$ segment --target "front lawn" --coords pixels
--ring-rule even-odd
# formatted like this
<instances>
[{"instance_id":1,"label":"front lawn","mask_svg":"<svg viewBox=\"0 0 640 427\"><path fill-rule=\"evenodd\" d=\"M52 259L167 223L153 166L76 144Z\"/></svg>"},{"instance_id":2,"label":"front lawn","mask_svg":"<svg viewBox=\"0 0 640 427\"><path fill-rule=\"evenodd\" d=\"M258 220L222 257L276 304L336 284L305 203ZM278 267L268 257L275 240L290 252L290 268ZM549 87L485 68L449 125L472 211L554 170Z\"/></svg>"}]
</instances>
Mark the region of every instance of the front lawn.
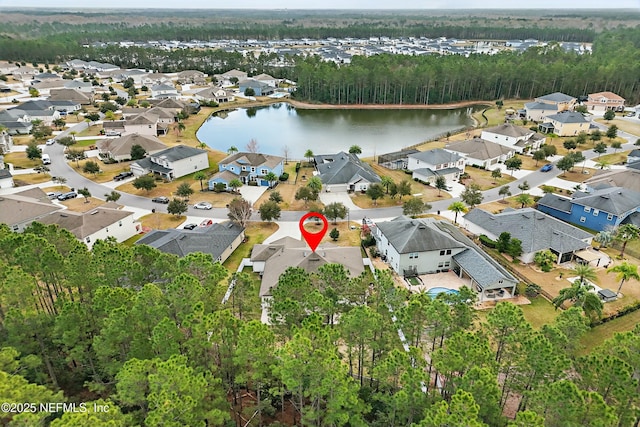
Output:
<instances>
[{"instance_id":1,"label":"front lawn","mask_svg":"<svg viewBox=\"0 0 640 427\"><path fill-rule=\"evenodd\" d=\"M515 180L515 178L506 173L502 173L501 178L494 179L491 175L492 171L468 166L464 170L471 177L464 180L464 185L471 183L479 185L482 191L497 187L501 187Z\"/></svg>"},{"instance_id":2,"label":"front lawn","mask_svg":"<svg viewBox=\"0 0 640 427\"><path fill-rule=\"evenodd\" d=\"M175 228L185 221L186 217L184 216L177 216L164 213L155 212L144 216L138 219L142 225L143 229L152 229L165 230L171 228Z\"/></svg>"},{"instance_id":3,"label":"front lawn","mask_svg":"<svg viewBox=\"0 0 640 427\"><path fill-rule=\"evenodd\" d=\"M601 155L599 159L593 159L598 162L602 161L603 162L607 162L609 165L624 164L627 162L627 157L630 151L619 151L615 153Z\"/></svg>"},{"instance_id":4,"label":"front lawn","mask_svg":"<svg viewBox=\"0 0 640 427\"><path fill-rule=\"evenodd\" d=\"M50 174L46 173L31 173L29 174L22 174L13 176L14 183L16 187L33 184L37 184L49 181L51 178Z\"/></svg>"},{"instance_id":5,"label":"front lawn","mask_svg":"<svg viewBox=\"0 0 640 427\"><path fill-rule=\"evenodd\" d=\"M34 168L41 165L42 163L41 159L34 159L32 160L27 157L26 152L12 152L4 155L4 162L13 164L14 168L19 169L27 169Z\"/></svg>"}]
</instances>

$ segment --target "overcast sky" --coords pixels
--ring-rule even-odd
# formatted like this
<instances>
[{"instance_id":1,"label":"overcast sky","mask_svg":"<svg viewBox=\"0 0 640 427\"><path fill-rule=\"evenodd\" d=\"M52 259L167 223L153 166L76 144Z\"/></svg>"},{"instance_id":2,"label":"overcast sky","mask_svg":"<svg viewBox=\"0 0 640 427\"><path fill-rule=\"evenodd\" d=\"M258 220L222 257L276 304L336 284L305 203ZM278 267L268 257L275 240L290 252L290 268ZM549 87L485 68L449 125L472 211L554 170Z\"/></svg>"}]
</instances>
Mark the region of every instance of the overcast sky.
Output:
<instances>
[{"instance_id":1,"label":"overcast sky","mask_svg":"<svg viewBox=\"0 0 640 427\"><path fill-rule=\"evenodd\" d=\"M174 8L207 9L364 9L478 9L492 9L534 8L541 9L555 8L570 9L603 8L640 8L640 0L568 0L562 1L552 0L518 1L507 2L503 0L394 0L325 0L321 2L305 0L234 0L230 1L218 0L193 0L186 2L180 2L164 0L111 0L106 3L71 0L0 0L0 6L7 7L84 8L149 8L163 9Z\"/></svg>"}]
</instances>

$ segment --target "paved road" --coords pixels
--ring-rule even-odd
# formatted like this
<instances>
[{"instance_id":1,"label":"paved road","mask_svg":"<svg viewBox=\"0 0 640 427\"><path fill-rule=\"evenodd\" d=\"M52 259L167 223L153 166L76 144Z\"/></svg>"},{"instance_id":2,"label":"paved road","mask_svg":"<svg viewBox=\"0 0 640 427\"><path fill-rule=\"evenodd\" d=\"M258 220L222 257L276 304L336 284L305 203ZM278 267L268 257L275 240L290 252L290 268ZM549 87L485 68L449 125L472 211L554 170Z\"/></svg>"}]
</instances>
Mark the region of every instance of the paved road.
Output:
<instances>
[{"instance_id":1,"label":"paved road","mask_svg":"<svg viewBox=\"0 0 640 427\"><path fill-rule=\"evenodd\" d=\"M97 184L77 173L66 161L63 154L64 146L57 144L45 147L44 152L50 155L51 159L50 172L52 176L63 176L67 178L67 185L76 189L86 187L94 197L102 198L113 189L103 184ZM559 175L563 172L555 168L549 172L534 171L523 177L509 184L511 192L516 195L519 191L518 186L526 180L531 188L539 186ZM360 221L365 217L375 219L392 218L402 214L402 207L387 207L389 208L351 210L349 214L349 220ZM148 210L155 209L160 212L166 212L166 205L161 205L154 203L148 198L124 193L122 195L118 202L123 205ZM209 211L197 210L189 206L188 216L227 219L227 208L215 208ZM460 200L458 197L430 202L432 209L428 212L446 211L451 202ZM298 221L307 211L282 211L280 221ZM636 148L633 144L637 138L633 135L619 131L617 135L629 141L623 145L622 150L628 150ZM499 188L483 191L484 198L483 203L499 200L503 197L498 194ZM586 159L591 159L598 156L591 150L587 150L582 152ZM251 220L260 221L259 215L256 209ZM593 122L602 129L606 131L606 126Z\"/></svg>"}]
</instances>

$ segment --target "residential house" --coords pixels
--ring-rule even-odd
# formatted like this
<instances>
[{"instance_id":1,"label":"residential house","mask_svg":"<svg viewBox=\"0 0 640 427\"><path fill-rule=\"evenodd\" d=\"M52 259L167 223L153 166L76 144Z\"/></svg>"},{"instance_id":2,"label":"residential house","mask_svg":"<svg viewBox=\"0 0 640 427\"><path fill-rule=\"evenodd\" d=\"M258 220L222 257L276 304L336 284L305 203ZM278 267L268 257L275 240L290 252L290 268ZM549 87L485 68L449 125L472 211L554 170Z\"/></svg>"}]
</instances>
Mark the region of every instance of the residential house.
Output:
<instances>
[{"instance_id":1,"label":"residential house","mask_svg":"<svg viewBox=\"0 0 640 427\"><path fill-rule=\"evenodd\" d=\"M176 114L182 110L191 106L192 105L188 103L174 98L167 98L163 99L147 99L151 106L165 109L174 111Z\"/></svg>"},{"instance_id":2,"label":"residential house","mask_svg":"<svg viewBox=\"0 0 640 427\"><path fill-rule=\"evenodd\" d=\"M608 110L612 110L618 112L624 111L625 99L613 92L605 91L606 92L601 92L589 94L587 101L583 105L587 106L588 111L599 112L604 112Z\"/></svg>"},{"instance_id":3,"label":"residential house","mask_svg":"<svg viewBox=\"0 0 640 427\"><path fill-rule=\"evenodd\" d=\"M278 178L284 171L284 158L282 157L257 153L239 152L226 157L218 163L219 171L208 182L209 189L213 190L216 184L220 183L224 184L226 189L231 180L237 179L245 185L254 182L261 186L268 186L272 184L264 178L266 175L272 172Z\"/></svg>"},{"instance_id":4,"label":"residential house","mask_svg":"<svg viewBox=\"0 0 640 427\"><path fill-rule=\"evenodd\" d=\"M235 69L233 69L222 74L214 76L218 83L223 87L227 87L236 85L239 81L247 79L248 73Z\"/></svg>"},{"instance_id":5,"label":"residential house","mask_svg":"<svg viewBox=\"0 0 640 427\"><path fill-rule=\"evenodd\" d=\"M598 189L608 187L621 187L633 191L640 192L640 171L632 168L626 168L622 169L598 170L595 175L584 182L586 188L586 192L592 192Z\"/></svg>"},{"instance_id":6,"label":"residential house","mask_svg":"<svg viewBox=\"0 0 640 427\"><path fill-rule=\"evenodd\" d=\"M96 143L100 157L111 159L118 161L123 161L131 159L131 149L134 145L138 145L142 147L148 155L153 155L167 148L156 136L142 135L134 133L125 135L117 138L109 138L98 140Z\"/></svg>"},{"instance_id":7,"label":"residential house","mask_svg":"<svg viewBox=\"0 0 640 427\"><path fill-rule=\"evenodd\" d=\"M358 191L365 192L371 183L380 183L381 179L367 163L361 161L355 154L343 152L340 152L335 154L321 155L314 156L314 161L315 167L326 191L331 192Z\"/></svg>"},{"instance_id":8,"label":"residential house","mask_svg":"<svg viewBox=\"0 0 640 427\"><path fill-rule=\"evenodd\" d=\"M0 189L12 188L14 185L13 177L10 171L9 170L4 168L5 167L0 167ZM0 163L4 164L3 160L0 160ZM0 158L2 157L1 155Z\"/></svg>"},{"instance_id":9,"label":"residential house","mask_svg":"<svg viewBox=\"0 0 640 427\"><path fill-rule=\"evenodd\" d=\"M556 255L556 263L562 263L570 261L580 255L584 255L584 251L588 252L593 236L592 234L557 219L533 208L515 209L505 209L502 213L495 214L476 208L464 215L464 224L466 229L477 236L484 235L493 240L498 240L501 233L508 232L512 238L520 240L523 253L518 258L524 263L532 263L536 252L548 249Z\"/></svg>"},{"instance_id":10,"label":"residential house","mask_svg":"<svg viewBox=\"0 0 640 427\"><path fill-rule=\"evenodd\" d=\"M267 244L257 244L253 246L250 257L252 272L262 274L264 272L267 260L280 251L287 248L307 248L307 245L305 241L286 236Z\"/></svg>"},{"instance_id":11,"label":"residential house","mask_svg":"<svg viewBox=\"0 0 640 427\"><path fill-rule=\"evenodd\" d=\"M60 89L64 87L65 80L59 79L55 80L48 80L40 81L32 80L30 86L38 91L39 95L42 97L48 96L51 90L56 89Z\"/></svg>"},{"instance_id":12,"label":"residential house","mask_svg":"<svg viewBox=\"0 0 640 427\"><path fill-rule=\"evenodd\" d=\"M30 133L33 127L33 126L27 113L21 110L5 110L0 112L0 125L6 128L6 133L9 135L25 135Z\"/></svg>"},{"instance_id":13,"label":"residential house","mask_svg":"<svg viewBox=\"0 0 640 427\"><path fill-rule=\"evenodd\" d=\"M245 94L248 88L254 90L254 96L267 96L275 93L276 88L267 84L266 83L251 79L247 79L239 82L238 84L240 93Z\"/></svg>"},{"instance_id":14,"label":"residential house","mask_svg":"<svg viewBox=\"0 0 640 427\"><path fill-rule=\"evenodd\" d=\"M12 150L13 146L13 139L11 135L10 135L8 131L3 130L1 131L0 132L0 151L4 153L8 153Z\"/></svg>"},{"instance_id":15,"label":"residential house","mask_svg":"<svg viewBox=\"0 0 640 427\"><path fill-rule=\"evenodd\" d=\"M177 82L182 85L186 84L205 85L207 82L207 74L197 70L185 70L177 73Z\"/></svg>"},{"instance_id":16,"label":"residential house","mask_svg":"<svg viewBox=\"0 0 640 427\"><path fill-rule=\"evenodd\" d=\"M86 92L75 89L62 88L60 89L51 89L49 99L51 101L73 101L74 103L78 103L82 105L92 105L94 100L92 92Z\"/></svg>"},{"instance_id":17,"label":"residential house","mask_svg":"<svg viewBox=\"0 0 640 427\"><path fill-rule=\"evenodd\" d=\"M481 139L497 143L507 147L515 149L519 153L537 150L545 143L546 138L542 135L524 127L514 125L510 123L505 123L500 125L482 130Z\"/></svg>"},{"instance_id":18,"label":"residential house","mask_svg":"<svg viewBox=\"0 0 640 427\"><path fill-rule=\"evenodd\" d=\"M130 168L136 177L152 173L158 175L164 179L171 180L202 170L207 169L209 166L207 151L183 145L178 145L153 154L145 158L132 163Z\"/></svg>"},{"instance_id":19,"label":"residential house","mask_svg":"<svg viewBox=\"0 0 640 427\"><path fill-rule=\"evenodd\" d=\"M163 83L161 84L153 85L151 88L151 97L156 99L171 98L176 98L180 95L177 89L172 85L168 83Z\"/></svg>"},{"instance_id":20,"label":"residential house","mask_svg":"<svg viewBox=\"0 0 640 427\"><path fill-rule=\"evenodd\" d=\"M224 103L231 102L235 100L233 92L224 89L220 87L210 87L199 91L194 94L195 99L199 101L211 102L215 102L219 104Z\"/></svg>"},{"instance_id":21,"label":"residential house","mask_svg":"<svg viewBox=\"0 0 640 427\"><path fill-rule=\"evenodd\" d=\"M316 273L321 266L328 264L341 264L351 278L359 277L365 270L365 264L359 247L353 247L335 246L329 243L322 243L315 251L311 251L304 242L289 238L284 238L267 245L255 245L251 254L251 260L262 264L260 293L263 309L262 319L263 323L268 323L268 313L269 303L272 297L272 289L276 287L280 276L290 267L300 268L309 273Z\"/></svg>"},{"instance_id":22,"label":"residential house","mask_svg":"<svg viewBox=\"0 0 640 427\"><path fill-rule=\"evenodd\" d=\"M157 115L143 110L143 113L128 119L124 121L125 133L137 133L142 135L157 136L159 133L158 125L159 119Z\"/></svg>"},{"instance_id":23,"label":"residential house","mask_svg":"<svg viewBox=\"0 0 640 427\"><path fill-rule=\"evenodd\" d=\"M126 133L125 124L125 120L115 120L111 121L103 121L103 128L105 136L120 136Z\"/></svg>"},{"instance_id":24,"label":"residential house","mask_svg":"<svg viewBox=\"0 0 640 427\"><path fill-rule=\"evenodd\" d=\"M82 108L81 104L70 100L60 100L58 101L49 99L49 101L55 110L60 112L61 116L67 115L66 113L77 111L80 111Z\"/></svg>"},{"instance_id":25,"label":"residential house","mask_svg":"<svg viewBox=\"0 0 640 427\"><path fill-rule=\"evenodd\" d=\"M630 190L620 187L604 187L589 193L575 192L572 198L565 197L554 194L547 194L538 201L538 210L569 223L597 231L601 231L613 228L621 224L628 223L640 224L640 192Z\"/></svg>"},{"instance_id":26,"label":"residential house","mask_svg":"<svg viewBox=\"0 0 640 427\"><path fill-rule=\"evenodd\" d=\"M135 213L120 209L115 203L111 203L86 212L77 212L69 210L62 210L51 213L39 219L38 222L45 224L56 224L61 228L68 230L91 249L97 240L104 240L108 238L115 238L117 242L122 242L130 238L139 233L141 229L141 225L134 217Z\"/></svg>"},{"instance_id":27,"label":"residential house","mask_svg":"<svg viewBox=\"0 0 640 427\"><path fill-rule=\"evenodd\" d=\"M39 70L36 68L28 66L22 66L16 69L12 72L12 76L15 80L19 80L23 82L27 81L32 80L35 75L39 74Z\"/></svg>"},{"instance_id":28,"label":"residential house","mask_svg":"<svg viewBox=\"0 0 640 427\"><path fill-rule=\"evenodd\" d=\"M53 203L41 189L35 188L12 194L7 194L0 196L0 224L7 224L9 228L16 232L21 232L33 222L38 221L42 218L51 213L60 210L60 206Z\"/></svg>"},{"instance_id":29,"label":"residential house","mask_svg":"<svg viewBox=\"0 0 640 427\"><path fill-rule=\"evenodd\" d=\"M455 153L465 158L465 163L488 169L491 169L491 166L501 163L515 155L517 151L515 148L478 138L454 142L450 143L445 146L445 150Z\"/></svg>"},{"instance_id":30,"label":"residential house","mask_svg":"<svg viewBox=\"0 0 640 427\"><path fill-rule=\"evenodd\" d=\"M33 76L33 80L41 82L46 81L58 80L62 80L61 76L57 74L48 72L42 72L44 73L40 73Z\"/></svg>"},{"instance_id":31,"label":"residential house","mask_svg":"<svg viewBox=\"0 0 640 427\"><path fill-rule=\"evenodd\" d=\"M122 82L130 78L133 80L134 84L139 87L143 85L143 79L150 74L146 71L138 69L130 69L122 72L113 78L118 81ZM149 84L154 84L157 82L153 81L153 82Z\"/></svg>"},{"instance_id":32,"label":"residential house","mask_svg":"<svg viewBox=\"0 0 640 427\"><path fill-rule=\"evenodd\" d=\"M559 92L554 93L545 95L535 98L534 101L542 103L557 105L557 112L568 111L573 111L577 99L569 95Z\"/></svg>"},{"instance_id":33,"label":"residential house","mask_svg":"<svg viewBox=\"0 0 640 427\"><path fill-rule=\"evenodd\" d=\"M394 170L400 169L402 170L407 169L408 165L408 155L420 152L416 149L407 149L405 150L383 154L378 156L378 164L386 168Z\"/></svg>"},{"instance_id":34,"label":"residential house","mask_svg":"<svg viewBox=\"0 0 640 427\"><path fill-rule=\"evenodd\" d=\"M86 82L82 80L65 80L64 85L63 83L64 88L77 90L81 92L86 93L92 94L95 92L95 88L90 82Z\"/></svg>"},{"instance_id":35,"label":"residential house","mask_svg":"<svg viewBox=\"0 0 640 427\"><path fill-rule=\"evenodd\" d=\"M457 180L464 171L465 167L465 161L463 157L455 153L441 149L434 149L415 153L408 155L408 170L413 172L412 177L422 182L433 184L439 176L443 176L448 183Z\"/></svg>"},{"instance_id":36,"label":"residential house","mask_svg":"<svg viewBox=\"0 0 640 427\"><path fill-rule=\"evenodd\" d=\"M142 77L141 80L142 85L147 86L163 85L166 84L172 86L171 79L169 76L163 73L151 73Z\"/></svg>"},{"instance_id":37,"label":"residential house","mask_svg":"<svg viewBox=\"0 0 640 427\"><path fill-rule=\"evenodd\" d=\"M428 283L430 274L451 272L464 282L466 286L479 292L482 300L496 292L501 292L507 296L513 296L518 282L511 274L477 246L456 227L447 221L437 221L431 218L413 219L401 215L393 220L376 223L373 232L379 250L384 259L397 274L407 277L422 276ZM439 283L434 282L434 287L439 287Z\"/></svg>"},{"instance_id":38,"label":"residential house","mask_svg":"<svg viewBox=\"0 0 640 427\"><path fill-rule=\"evenodd\" d=\"M537 122L543 121L546 116L552 114L556 114L558 111L558 106L554 104L539 102L534 101L534 102L525 103L524 107L525 113L525 118L532 121Z\"/></svg>"},{"instance_id":39,"label":"residential house","mask_svg":"<svg viewBox=\"0 0 640 427\"><path fill-rule=\"evenodd\" d=\"M211 256L213 260L222 263L235 251L245 238L245 230L237 224L228 221L221 223L215 223L207 227L198 227L192 230L175 229L159 230L153 230L137 241L136 244L144 244L155 248L163 252L183 257L191 253L200 252Z\"/></svg>"},{"instance_id":40,"label":"residential house","mask_svg":"<svg viewBox=\"0 0 640 427\"><path fill-rule=\"evenodd\" d=\"M539 130L544 133L553 133L559 136L575 136L582 132L590 132L590 123L584 116L582 113L570 111L564 111L559 113L546 116L545 122L539 125Z\"/></svg>"},{"instance_id":41,"label":"residential house","mask_svg":"<svg viewBox=\"0 0 640 427\"><path fill-rule=\"evenodd\" d=\"M264 83L270 86L275 88L278 87L279 81L280 80L270 75L263 73L253 77L254 80Z\"/></svg>"}]
</instances>

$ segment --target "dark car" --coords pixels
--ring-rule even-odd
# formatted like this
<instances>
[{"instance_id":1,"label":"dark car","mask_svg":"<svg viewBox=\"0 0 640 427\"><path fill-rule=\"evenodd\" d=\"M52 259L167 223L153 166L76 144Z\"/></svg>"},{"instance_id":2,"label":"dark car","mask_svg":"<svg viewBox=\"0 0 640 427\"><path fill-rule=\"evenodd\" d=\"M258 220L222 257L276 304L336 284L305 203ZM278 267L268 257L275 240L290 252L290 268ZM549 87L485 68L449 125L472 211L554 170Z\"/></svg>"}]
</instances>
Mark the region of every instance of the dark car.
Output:
<instances>
[{"instance_id":1,"label":"dark car","mask_svg":"<svg viewBox=\"0 0 640 427\"><path fill-rule=\"evenodd\" d=\"M193 223L190 223L183 226L183 229L189 230L193 230L193 229L197 228L198 225Z\"/></svg>"},{"instance_id":2,"label":"dark car","mask_svg":"<svg viewBox=\"0 0 640 427\"><path fill-rule=\"evenodd\" d=\"M128 171L126 172L122 172L118 174L114 177L114 181L119 181L127 178L133 176L133 172Z\"/></svg>"},{"instance_id":3,"label":"dark car","mask_svg":"<svg viewBox=\"0 0 640 427\"><path fill-rule=\"evenodd\" d=\"M61 194L56 198L61 201L62 201L70 199L75 198L77 197L77 193L73 192L69 192Z\"/></svg>"},{"instance_id":4,"label":"dark car","mask_svg":"<svg viewBox=\"0 0 640 427\"><path fill-rule=\"evenodd\" d=\"M552 165L554 164L546 164L539 170L542 172L547 172L552 170L554 166Z\"/></svg>"},{"instance_id":5,"label":"dark car","mask_svg":"<svg viewBox=\"0 0 640 427\"><path fill-rule=\"evenodd\" d=\"M166 204L168 204L170 199L164 196L160 196L152 198L152 202Z\"/></svg>"}]
</instances>

